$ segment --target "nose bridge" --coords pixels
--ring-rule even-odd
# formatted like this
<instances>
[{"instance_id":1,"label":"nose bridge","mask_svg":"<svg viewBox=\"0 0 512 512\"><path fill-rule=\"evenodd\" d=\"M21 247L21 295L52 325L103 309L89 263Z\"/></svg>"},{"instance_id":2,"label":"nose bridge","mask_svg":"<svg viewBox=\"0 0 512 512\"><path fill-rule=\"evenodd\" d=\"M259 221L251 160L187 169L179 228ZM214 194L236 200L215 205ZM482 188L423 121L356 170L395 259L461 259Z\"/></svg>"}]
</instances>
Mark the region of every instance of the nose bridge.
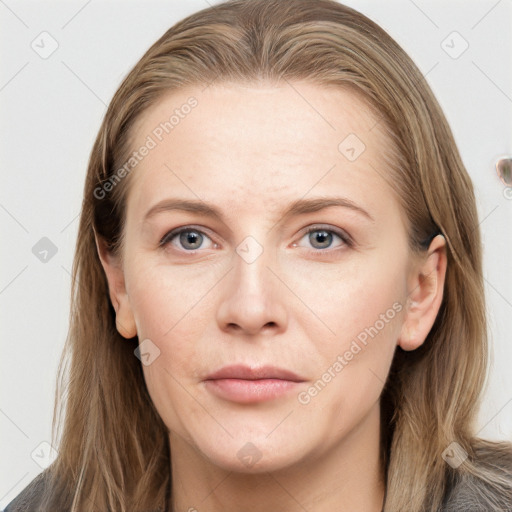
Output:
<instances>
[{"instance_id":1,"label":"nose bridge","mask_svg":"<svg viewBox=\"0 0 512 512\"><path fill-rule=\"evenodd\" d=\"M237 245L233 259L233 270L218 310L218 320L220 328L224 330L229 329L241 330L254 335L264 328L282 329L286 326L286 311L276 288L275 277L268 267L272 267L275 260L272 253L272 249L266 247L253 236L248 236Z\"/></svg>"},{"instance_id":2,"label":"nose bridge","mask_svg":"<svg viewBox=\"0 0 512 512\"><path fill-rule=\"evenodd\" d=\"M263 294L270 292L271 285L268 281L271 274L267 267L271 264L271 251L267 246L266 250L253 236L247 236L236 248L236 256L234 260L236 280L239 284L238 288L241 294L259 296L263 300Z\"/></svg>"},{"instance_id":3,"label":"nose bridge","mask_svg":"<svg viewBox=\"0 0 512 512\"><path fill-rule=\"evenodd\" d=\"M261 313L270 306L269 302L271 298L273 286L271 282L272 274L267 267L272 264L271 250L267 245L266 247L253 236L249 235L235 248L236 256L234 259L235 270L234 275L236 291L235 294L245 301L245 306L252 306L253 313L260 311ZM251 305L247 304L250 299Z\"/></svg>"}]
</instances>

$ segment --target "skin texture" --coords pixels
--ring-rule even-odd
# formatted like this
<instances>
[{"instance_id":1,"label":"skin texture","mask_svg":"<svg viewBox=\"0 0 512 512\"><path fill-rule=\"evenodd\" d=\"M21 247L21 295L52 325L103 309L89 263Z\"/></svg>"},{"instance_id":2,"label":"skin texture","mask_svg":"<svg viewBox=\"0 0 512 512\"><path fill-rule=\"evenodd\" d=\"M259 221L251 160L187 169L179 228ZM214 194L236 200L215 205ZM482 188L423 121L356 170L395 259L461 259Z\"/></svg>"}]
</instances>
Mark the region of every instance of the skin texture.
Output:
<instances>
[{"instance_id":1,"label":"skin texture","mask_svg":"<svg viewBox=\"0 0 512 512\"><path fill-rule=\"evenodd\" d=\"M214 84L203 90L192 87L171 93L144 113L134 131L134 148L140 147L156 127L193 95L199 103L131 172L122 262L108 253L99 239L98 246L117 316L117 327L125 338L149 339L161 353L143 369L148 391L170 433L173 479L173 510L224 511L304 510L381 511L385 491L379 467L379 398L397 345L412 351L424 342L441 304L446 266L445 239L438 235L422 258L413 258L407 246L406 221L392 189L383 178L386 172L381 156L390 143L383 128L358 96L349 91L300 82L279 85ZM204 383L206 376L226 365L235 363L255 367L268 364L296 372L304 380L283 396L257 403L242 404L215 396ZM350 208L337 206L283 218L283 210L294 200L335 196L346 197L368 212L373 220ZM169 197L203 201L219 208L223 220L192 212L175 210L161 211L144 220L147 210ZM333 366L365 329L377 325L377 331L337 372ZM170 231L183 225L204 233L203 238L184 246L178 235L160 247L160 240ZM367 146L358 158L351 162L337 147L352 132ZM336 232L347 233L353 242L347 245ZM325 385L315 392L310 390L320 378ZM239 254L260 255L250 263ZM304 230L312 225L318 230L309 236ZM242 455L252 455L251 464Z\"/></svg>"}]
</instances>

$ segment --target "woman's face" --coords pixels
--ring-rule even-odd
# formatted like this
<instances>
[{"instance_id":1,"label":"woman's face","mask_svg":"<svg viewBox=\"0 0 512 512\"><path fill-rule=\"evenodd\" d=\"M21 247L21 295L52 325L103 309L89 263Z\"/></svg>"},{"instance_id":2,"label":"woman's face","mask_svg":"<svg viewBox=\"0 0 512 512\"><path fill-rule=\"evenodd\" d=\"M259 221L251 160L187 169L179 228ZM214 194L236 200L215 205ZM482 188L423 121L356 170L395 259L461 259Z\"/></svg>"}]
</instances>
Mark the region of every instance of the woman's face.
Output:
<instances>
[{"instance_id":1,"label":"woman's face","mask_svg":"<svg viewBox=\"0 0 512 512\"><path fill-rule=\"evenodd\" d=\"M211 85L204 90L192 87L172 93L145 113L136 126L134 140L137 162L130 175L121 283L118 287L118 321L129 336L137 335L141 344L143 370L149 393L173 440L178 440L214 464L229 470L251 472L274 470L317 458L363 431L375 438L380 396L404 322L413 266L407 243L406 228L398 202L386 180L383 154L390 145L383 127L353 92L300 82L278 86Z\"/></svg>"}]
</instances>

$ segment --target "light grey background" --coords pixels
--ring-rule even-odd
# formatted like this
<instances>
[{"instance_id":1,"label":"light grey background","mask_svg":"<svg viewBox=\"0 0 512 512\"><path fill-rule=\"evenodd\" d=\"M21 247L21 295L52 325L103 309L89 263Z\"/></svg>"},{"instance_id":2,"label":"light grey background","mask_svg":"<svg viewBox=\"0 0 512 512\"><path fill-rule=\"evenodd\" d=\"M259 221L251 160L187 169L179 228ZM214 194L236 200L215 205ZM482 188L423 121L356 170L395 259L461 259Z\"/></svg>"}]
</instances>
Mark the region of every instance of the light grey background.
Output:
<instances>
[{"instance_id":1,"label":"light grey background","mask_svg":"<svg viewBox=\"0 0 512 512\"><path fill-rule=\"evenodd\" d=\"M179 19L208 5L206 0L153 2L99 1L35 2L0 0L1 68L0 72L1 152L0 222L2 241L0 281L1 332L0 461L0 509L7 505L52 458L49 448L56 370L68 327L70 275L84 178L89 153L108 103L121 80L151 44ZM372 1L350 0L345 3L358 9L384 27L408 52L425 75L445 111L465 163L475 183L485 251L485 273L491 337L493 344L493 367L479 421L480 435L493 439L512 438L512 375L508 372L512 361L512 312L512 199L508 199L494 168L497 157L512 153L512 0L452 1ZM46 254L32 248L45 236L56 246L57 254L47 253L45 262L39 260ZM59 45L51 55L52 46Z\"/></svg>"}]
</instances>

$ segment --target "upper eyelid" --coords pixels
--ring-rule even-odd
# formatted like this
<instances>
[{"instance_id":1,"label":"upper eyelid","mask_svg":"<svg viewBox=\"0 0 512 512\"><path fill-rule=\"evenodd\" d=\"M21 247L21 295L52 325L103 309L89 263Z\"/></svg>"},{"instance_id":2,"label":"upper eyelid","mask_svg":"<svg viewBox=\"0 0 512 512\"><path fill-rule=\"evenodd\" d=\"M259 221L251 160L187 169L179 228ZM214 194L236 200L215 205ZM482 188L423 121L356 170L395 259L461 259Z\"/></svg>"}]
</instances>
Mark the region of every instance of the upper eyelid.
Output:
<instances>
[{"instance_id":1,"label":"upper eyelid","mask_svg":"<svg viewBox=\"0 0 512 512\"><path fill-rule=\"evenodd\" d=\"M352 239L350 235L344 229L336 227L332 227L328 225L316 224L312 224L302 230L304 235L310 232L323 230L332 232L337 235L343 238Z\"/></svg>"}]
</instances>

